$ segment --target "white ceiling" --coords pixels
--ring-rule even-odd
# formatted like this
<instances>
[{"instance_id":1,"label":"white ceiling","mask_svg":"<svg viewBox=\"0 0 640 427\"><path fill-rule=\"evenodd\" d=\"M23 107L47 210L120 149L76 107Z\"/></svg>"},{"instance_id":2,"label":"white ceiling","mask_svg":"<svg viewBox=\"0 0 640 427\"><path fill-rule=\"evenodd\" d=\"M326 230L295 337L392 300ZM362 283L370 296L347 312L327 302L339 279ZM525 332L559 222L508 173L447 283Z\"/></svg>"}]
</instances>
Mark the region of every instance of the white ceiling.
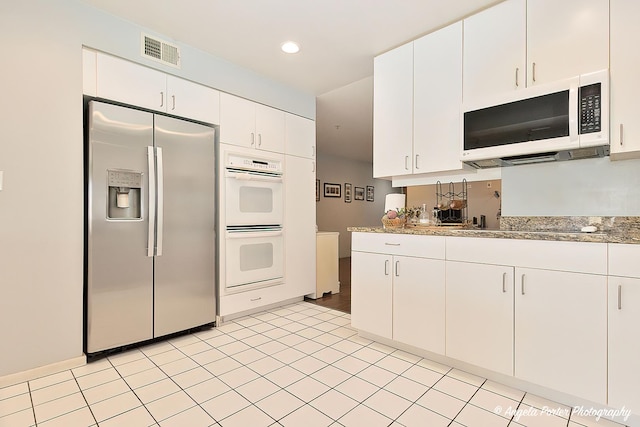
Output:
<instances>
[{"instance_id":1,"label":"white ceiling","mask_svg":"<svg viewBox=\"0 0 640 427\"><path fill-rule=\"evenodd\" d=\"M85 3L164 35L180 43L184 43L306 92L317 96L317 140L318 151L371 162L372 126L372 93L373 57L404 43L501 1L495 0L232 0L80 0ZM293 56L280 52L280 45L289 39L300 43L301 51Z\"/></svg>"}]
</instances>

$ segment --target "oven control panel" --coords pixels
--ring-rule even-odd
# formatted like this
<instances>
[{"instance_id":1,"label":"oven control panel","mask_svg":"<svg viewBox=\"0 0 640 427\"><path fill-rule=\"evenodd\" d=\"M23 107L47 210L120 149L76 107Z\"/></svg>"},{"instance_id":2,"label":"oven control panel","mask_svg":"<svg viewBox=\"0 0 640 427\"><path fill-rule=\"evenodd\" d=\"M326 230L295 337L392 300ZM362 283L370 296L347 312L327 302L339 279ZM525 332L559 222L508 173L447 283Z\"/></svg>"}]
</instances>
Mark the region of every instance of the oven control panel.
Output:
<instances>
[{"instance_id":1,"label":"oven control panel","mask_svg":"<svg viewBox=\"0 0 640 427\"><path fill-rule=\"evenodd\" d=\"M580 101L579 109L580 111L580 134L593 133L601 131L601 85L598 83L580 87L580 93L579 91Z\"/></svg>"},{"instance_id":2,"label":"oven control panel","mask_svg":"<svg viewBox=\"0 0 640 427\"><path fill-rule=\"evenodd\" d=\"M282 174L283 170L283 166L280 160L269 159L250 157L243 155L229 153L227 156L226 168L231 168L252 171L259 171L278 174Z\"/></svg>"}]
</instances>

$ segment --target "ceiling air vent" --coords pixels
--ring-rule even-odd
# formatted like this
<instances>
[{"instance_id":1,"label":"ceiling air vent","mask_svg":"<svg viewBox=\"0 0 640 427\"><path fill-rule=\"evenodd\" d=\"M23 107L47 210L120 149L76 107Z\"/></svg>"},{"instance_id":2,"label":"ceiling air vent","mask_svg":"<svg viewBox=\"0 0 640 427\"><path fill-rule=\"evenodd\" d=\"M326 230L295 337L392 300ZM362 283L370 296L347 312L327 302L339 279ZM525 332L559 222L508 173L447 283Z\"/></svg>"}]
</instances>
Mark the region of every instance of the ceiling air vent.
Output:
<instances>
[{"instance_id":1,"label":"ceiling air vent","mask_svg":"<svg viewBox=\"0 0 640 427\"><path fill-rule=\"evenodd\" d=\"M147 58L178 68L180 68L180 51L178 47L167 42L156 38L153 38L145 34L142 34L142 55Z\"/></svg>"}]
</instances>

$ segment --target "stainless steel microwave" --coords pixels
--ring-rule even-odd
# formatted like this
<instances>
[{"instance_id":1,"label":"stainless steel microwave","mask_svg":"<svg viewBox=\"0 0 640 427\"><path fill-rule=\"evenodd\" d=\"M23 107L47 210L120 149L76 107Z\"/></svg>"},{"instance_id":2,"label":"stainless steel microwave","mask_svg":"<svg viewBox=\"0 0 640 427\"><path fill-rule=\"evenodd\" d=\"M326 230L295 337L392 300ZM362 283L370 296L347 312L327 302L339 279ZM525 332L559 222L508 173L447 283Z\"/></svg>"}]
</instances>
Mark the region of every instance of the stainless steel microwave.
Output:
<instances>
[{"instance_id":1,"label":"stainless steel microwave","mask_svg":"<svg viewBox=\"0 0 640 427\"><path fill-rule=\"evenodd\" d=\"M498 167L529 163L596 157L609 154L609 77L607 69L549 84L538 85L498 96L476 103L463 105L463 140L462 161L476 168Z\"/></svg>"}]
</instances>

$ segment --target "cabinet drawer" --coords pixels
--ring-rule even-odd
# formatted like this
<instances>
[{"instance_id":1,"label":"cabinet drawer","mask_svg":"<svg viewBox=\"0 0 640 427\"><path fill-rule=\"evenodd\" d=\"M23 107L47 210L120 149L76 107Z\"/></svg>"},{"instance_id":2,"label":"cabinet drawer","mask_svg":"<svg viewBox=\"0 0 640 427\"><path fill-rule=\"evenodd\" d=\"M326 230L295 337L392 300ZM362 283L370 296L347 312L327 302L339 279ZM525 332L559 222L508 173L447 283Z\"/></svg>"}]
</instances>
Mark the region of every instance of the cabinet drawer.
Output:
<instances>
[{"instance_id":1,"label":"cabinet drawer","mask_svg":"<svg viewBox=\"0 0 640 427\"><path fill-rule=\"evenodd\" d=\"M447 237L447 259L449 260L533 268L551 270L597 274L607 275L607 243L599 243L506 239Z\"/></svg>"},{"instance_id":2,"label":"cabinet drawer","mask_svg":"<svg viewBox=\"0 0 640 427\"><path fill-rule=\"evenodd\" d=\"M608 259L609 275L640 278L640 264L637 263L640 258L640 245L624 244L609 244L608 251Z\"/></svg>"},{"instance_id":3,"label":"cabinet drawer","mask_svg":"<svg viewBox=\"0 0 640 427\"><path fill-rule=\"evenodd\" d=\"M382 253L394 255L402 255L416 257L438 259L444 259L445 251L445 238L441 236L430 236L408 235L385 233L360 233L356 232L352 234L352 250L364 252Z\"/></svg>"}]
</instances>

